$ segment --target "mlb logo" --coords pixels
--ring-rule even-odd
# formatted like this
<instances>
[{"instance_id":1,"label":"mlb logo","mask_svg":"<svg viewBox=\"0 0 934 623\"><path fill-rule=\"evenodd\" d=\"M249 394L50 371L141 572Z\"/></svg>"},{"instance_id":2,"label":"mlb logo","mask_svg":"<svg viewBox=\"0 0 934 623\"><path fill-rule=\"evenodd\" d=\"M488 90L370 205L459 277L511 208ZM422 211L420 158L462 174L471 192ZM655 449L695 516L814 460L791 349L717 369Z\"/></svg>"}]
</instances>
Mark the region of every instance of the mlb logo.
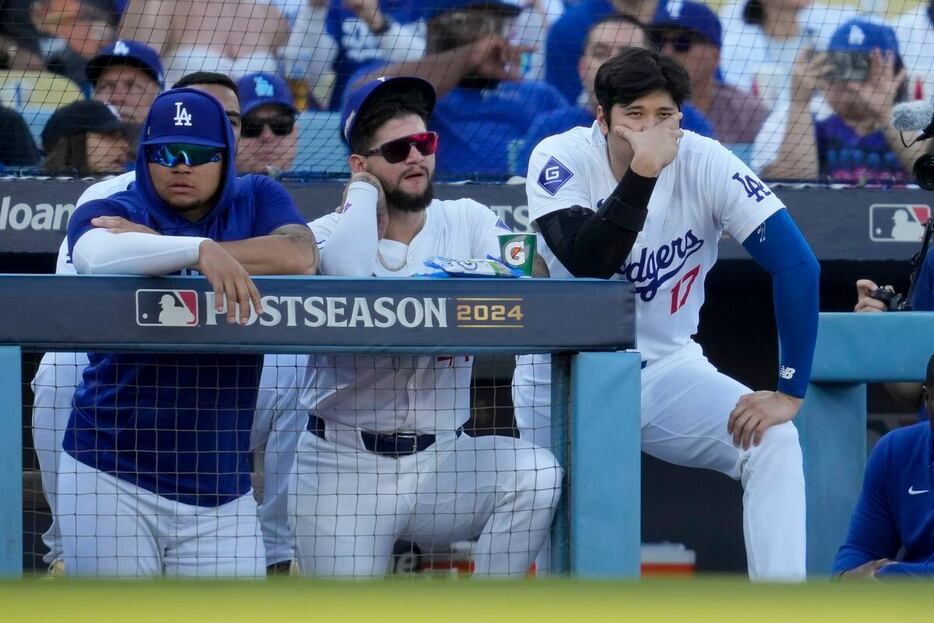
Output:
<instances>
[{"instance_id":1,"label":"mlb logo","mask_svg":"<svg viewBox=\"0 0 934 623\"><path fill-rule=\"evenodd\" d=\"M198 303L197 292L193 290L170 290L142 289L136 291L136 305L137 325L144 326L192 327L198 325Z\"/></svg>"},{"instance_id":2,"label":"mlb logo","mask_svg":"<svg viewBox=\"0 0 934 623\"><path fill-rule=\"evenodd\" d=\"M931 217L931 207L926 205L892 204L875 204L870 207L870 239L874 241L893 242L919 242L923 235L925 222Z\"/></svg>"}]
</instances>

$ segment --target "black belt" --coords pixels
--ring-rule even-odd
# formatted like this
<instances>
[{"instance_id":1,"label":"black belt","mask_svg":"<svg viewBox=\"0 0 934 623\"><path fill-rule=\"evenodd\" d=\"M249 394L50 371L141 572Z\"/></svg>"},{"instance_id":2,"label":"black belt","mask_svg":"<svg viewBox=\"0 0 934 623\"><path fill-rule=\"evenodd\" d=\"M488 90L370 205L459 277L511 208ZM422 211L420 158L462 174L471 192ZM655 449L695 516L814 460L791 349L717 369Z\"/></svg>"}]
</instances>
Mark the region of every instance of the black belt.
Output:
<instances>
[{"instance_id":1,"label":"black belt","mask_svg":"<svg viewBox=\"0 0 934 623\"><path fill-rule=\"evenodd\" d=\"M412 454L423 451L435 443L437 437L433 434L422 434L376 433L360 430L360 435L366 449L374 453L395 458ZM307 430L320 438L325 439L325 420L309 412ZM463 433L463 428L458 428L455 433L458 437Z\"/></svg>"}]
</instances>

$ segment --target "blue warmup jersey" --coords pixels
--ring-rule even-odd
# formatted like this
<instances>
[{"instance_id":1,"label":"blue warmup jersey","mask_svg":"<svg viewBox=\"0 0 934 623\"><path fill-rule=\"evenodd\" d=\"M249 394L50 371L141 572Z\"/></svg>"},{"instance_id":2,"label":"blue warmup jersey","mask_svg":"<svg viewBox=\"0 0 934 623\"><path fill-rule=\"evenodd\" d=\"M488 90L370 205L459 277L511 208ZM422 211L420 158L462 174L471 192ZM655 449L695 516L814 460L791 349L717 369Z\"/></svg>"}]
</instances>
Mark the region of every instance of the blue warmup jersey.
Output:
<instances>
[{"instance_id":1,"label":"blue warmup jersey","mask_svg":"<svg viewBox=\"0 0 934 623\"><path fill-rule=\"evenodd\" d=\"M250 490L249 441L263 359L262 355L210 354L148 354L92 353L75 396L63 448L78 461L170 499L199 506L218 506L241 496ZM120 216L168 235L209 237L217 241L232 241L267 235L280 226L304 223L287 191L275 181L251 174L238 179L233 166L227 166L223 190L212 211L196 224L179 216L155 194L141 148L134 187L106 199L89 202L76 210L68 225L69 252L82 234L91 229L90 219L104 215ZM233 163L233 134L228 126L226 163Z\"/></svg>"},{"instance_id":2,"label":"blue warmup jersey","mask_svg":"<svg viewBox=\"0 0 934 623\"><path fill-rule=\"evenodd\" d=\"M892 431L883 437L874 449L868 461L861 495L851 520L848 536L837 554L833 569L835 575L874 560L884 558L894 559L902 551L901 561L881 569L878 576L907 575L934 575L934 449L930 422L925 422Z\"/></svg>"}]
</instances>

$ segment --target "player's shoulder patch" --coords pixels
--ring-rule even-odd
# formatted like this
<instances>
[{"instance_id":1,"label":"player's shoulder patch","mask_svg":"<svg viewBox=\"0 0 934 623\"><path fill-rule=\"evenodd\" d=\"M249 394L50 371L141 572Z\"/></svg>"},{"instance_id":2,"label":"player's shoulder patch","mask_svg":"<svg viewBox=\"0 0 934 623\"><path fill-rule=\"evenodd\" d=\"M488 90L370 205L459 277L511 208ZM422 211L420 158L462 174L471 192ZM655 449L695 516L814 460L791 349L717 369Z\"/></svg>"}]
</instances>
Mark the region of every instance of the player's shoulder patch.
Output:
<instances>
[{"instance_id":1,"label":"player's shoulder patch","mask_svg":"<svg viewBox=\"0 0 934 623\"><path fill-rule=\"evenodd\" d=\"M572 171L555 157L551 156L542 168L539 174L537 181L538 185L553 197L574 175Z\"/></svg>"}]
</instances>

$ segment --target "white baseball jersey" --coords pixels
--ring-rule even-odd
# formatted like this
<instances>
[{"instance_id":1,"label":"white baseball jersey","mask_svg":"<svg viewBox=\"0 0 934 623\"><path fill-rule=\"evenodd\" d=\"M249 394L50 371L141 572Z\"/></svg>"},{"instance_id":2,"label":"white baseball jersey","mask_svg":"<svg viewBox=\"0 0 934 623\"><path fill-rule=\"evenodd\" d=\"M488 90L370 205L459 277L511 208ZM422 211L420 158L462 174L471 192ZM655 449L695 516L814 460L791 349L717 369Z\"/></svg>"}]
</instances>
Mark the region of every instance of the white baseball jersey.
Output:
<instances>
[{"instance_id":1,"label":"white baseball jersey","mask_svg":"<svg viewBox=\"0 0 934 623\"><path fill-rule=\"evenodd\" d=\"M390 432L397 431L427 433L453 430L463 425L469 417L472 357L318 355L310 358L306 374L300 383L303 405L318 416L330 421L374 432ZM436 199L426 208L426 223L409 245L390 240L379 240L378 248L382 263L374 256L372 274L378 277L406 277L429 272L423 261L438 254L453 259L485 258L489 255L499 257L498 235L507 232L494 213L481 204L469 199L446 201ZM313 221L310 225L323 252L342 214L332 213ZM347 249L348 254L362 252L360 247Z\"/></svg>"},{"instance_id":2,"label":"white baseball jersey","mask_svg":"<svg viewBox=\"0 0 934 623\"><path fill-rule=\"evenodd\" d=\"M697 330L700 310L704 300L704 280L717 259L719 239L725 231L739 241L745 240L769 216L784 206L744 163L716 141L685 131L675 160L662 170L649 202L647 219L629 255L614 278L627 279L634 284L637 295L636 308L637 346L645 361L655 361L687 345ZM536 147L531 157L526 187L531 221L553 212L577 205L597 211L618 183L610 168L605 138L595 122L591 128L579 127L544 140ZM571 277L547 246L542 251L552 277Z\"/></svg>"}]
</instances>

